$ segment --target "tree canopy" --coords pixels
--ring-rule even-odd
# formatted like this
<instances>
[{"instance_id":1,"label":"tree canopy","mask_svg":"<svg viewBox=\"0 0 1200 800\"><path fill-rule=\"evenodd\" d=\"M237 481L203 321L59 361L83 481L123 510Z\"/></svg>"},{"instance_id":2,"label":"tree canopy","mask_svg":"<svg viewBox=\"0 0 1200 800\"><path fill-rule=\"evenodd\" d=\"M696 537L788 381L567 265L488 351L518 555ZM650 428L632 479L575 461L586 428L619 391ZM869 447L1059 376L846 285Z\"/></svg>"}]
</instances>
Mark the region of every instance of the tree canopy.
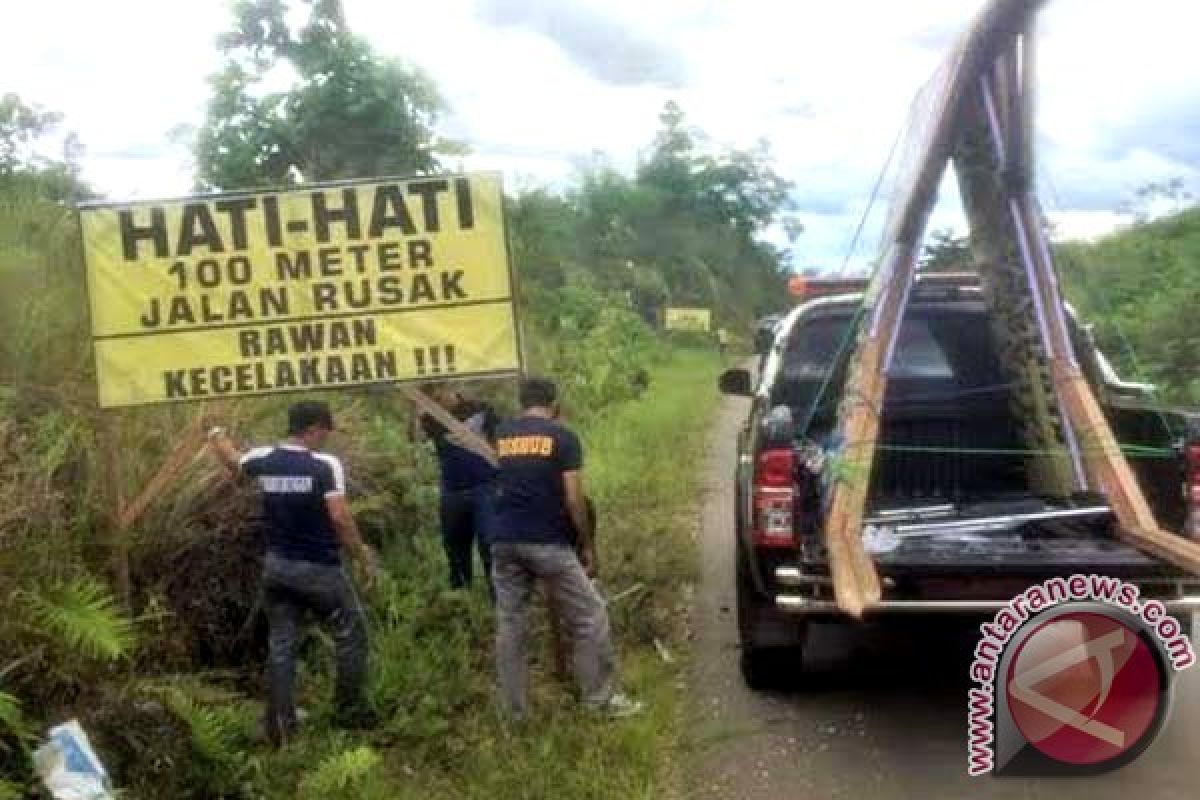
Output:
<instances>
[{"instance_id":1,"label":"tree canopy","mask_svg":"<svg viewBox=\"0 0 1200 800\"><path fill-rule=\"evenodd\" d=\"M439 167L438 155L455 149L435 135L435 124L444 104L432 80L418 69L376 54L364 39L347 28L339 0L302 0L308 7L308 21L296 30L289 26L289 0L239 0L233 5L233 28L221 36L217 44L228 60L212 79L213 95L195 144L198 187L227 189L368 176L430 173ZM272 86L291 82L290 88L275 90Z\"/></svg>"}]
</instances>

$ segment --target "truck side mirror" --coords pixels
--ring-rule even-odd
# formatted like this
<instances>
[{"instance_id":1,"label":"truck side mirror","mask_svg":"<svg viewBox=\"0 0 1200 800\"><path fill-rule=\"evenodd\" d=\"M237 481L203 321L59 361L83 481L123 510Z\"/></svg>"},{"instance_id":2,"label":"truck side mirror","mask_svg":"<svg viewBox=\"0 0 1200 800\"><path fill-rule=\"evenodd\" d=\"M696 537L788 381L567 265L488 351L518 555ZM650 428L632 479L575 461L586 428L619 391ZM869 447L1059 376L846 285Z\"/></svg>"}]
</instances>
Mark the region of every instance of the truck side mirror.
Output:
<instances>
[{"instance_id":1,"label":"truck side mirror","mask_svg":"<svg viewBox=\"0 0 1200 800\"><path fill-rule=\"evenodd\" d=\"M753 389L751 376L748 370L740 368L728 369L720 375L718 383L720 391L725 395L747 396L753 396Z\"/></svg>"}]
</instances>

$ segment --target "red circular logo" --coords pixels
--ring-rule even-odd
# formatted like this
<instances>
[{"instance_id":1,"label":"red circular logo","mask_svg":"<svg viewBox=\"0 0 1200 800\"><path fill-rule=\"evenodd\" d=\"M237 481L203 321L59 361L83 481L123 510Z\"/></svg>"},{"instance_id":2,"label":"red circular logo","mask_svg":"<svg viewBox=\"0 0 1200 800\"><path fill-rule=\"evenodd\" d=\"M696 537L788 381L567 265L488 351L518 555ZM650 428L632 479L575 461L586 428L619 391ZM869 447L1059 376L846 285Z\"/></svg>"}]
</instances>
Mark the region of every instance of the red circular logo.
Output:
<instances>
[{"instance_id":1,"label":"red circular logo","mask_svg":"<svg viewBox=\"0 0 1200 800\"><path fill-rule=\"evenodd\" d=\"M1120 620L1101 613L1080 611L1061 614L1037 626L1021 643L1010 663L1005 685L1011 716L1025 741L1049 758L1070 765L1097 765L1118 758L1155 734L1154 723L1160 718L1166 698L1163 670L1147 642L1133 629Z\"/></svg>"}]
</instances>

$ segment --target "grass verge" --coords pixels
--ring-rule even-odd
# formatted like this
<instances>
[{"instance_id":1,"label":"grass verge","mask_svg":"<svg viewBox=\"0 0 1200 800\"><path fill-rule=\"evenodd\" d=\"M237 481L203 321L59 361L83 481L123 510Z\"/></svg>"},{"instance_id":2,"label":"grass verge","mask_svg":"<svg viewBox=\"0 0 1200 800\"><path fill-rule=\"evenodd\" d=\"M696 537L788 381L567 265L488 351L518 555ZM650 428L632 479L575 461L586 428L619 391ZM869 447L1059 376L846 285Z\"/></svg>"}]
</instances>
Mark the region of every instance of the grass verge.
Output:
<instances>
[{"instance_id":1,"label":"grass verge","mask_svg":"<svg viewBox=\"0 0 1200 800\"><path fill-rule=\"evenodd\" d=\"M601 589L609 598L625 687L648 704L645 715L616 723L589 717L578 709L571 687L553 679L545 636L532 638L534 719L514 731L498 722L494 704L491 612L481 587L471 594L445 591L443 558L434 531L397 538L385 554L390 577L371 597L372 693L387 722L381 731L353 736L328 729L329 643L319 636L300 676L301 704L314 711L303 738L280 753L271 753L248 741L257 703L226 703L219 712L203 713L203 703L190 704L192 734L206 743L203 758L189 768L193 796L468 799L537 798L658 798L677 794L676 756L680 739L683 588L695 576L694 515L704 447L716 400L714 384L719 365L711 352L679 351L652 372L650 389L639 399L615 405L590 418L580 432L585 444L585 482L599 509Z\"/></svg>"}]
</instances>

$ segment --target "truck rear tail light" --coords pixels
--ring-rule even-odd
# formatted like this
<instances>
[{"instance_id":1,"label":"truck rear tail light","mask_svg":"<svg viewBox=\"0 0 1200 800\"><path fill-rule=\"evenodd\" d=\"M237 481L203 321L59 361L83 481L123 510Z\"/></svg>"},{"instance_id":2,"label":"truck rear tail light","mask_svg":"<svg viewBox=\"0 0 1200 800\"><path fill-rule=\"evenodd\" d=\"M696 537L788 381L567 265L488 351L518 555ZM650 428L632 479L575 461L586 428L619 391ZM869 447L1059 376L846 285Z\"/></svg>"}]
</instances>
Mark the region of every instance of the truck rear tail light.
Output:
<instances>
[{"instance_id":1,"label":"truck rear tail light","mask_svg":"<svg viewBox=\"0 0 1200 800\"><path fill-rule=\"evenodd\" d=\"M795 458L791 448L772 448L760 453L756 467L753 494L753 540L756 545L762 547L785 548L794 546Z\"/></svg>"},{"instance_id":2,"label":"truck rear tail light","mask_svg":"<svg viewBox=\"0 0 1200 800\"><path fill-rule=\"evenodd\" d=\"M1200 440L1193 440L1188 443L1185 450L1186 470L1185 492L1188 508L1188 519L1185 534L1190 537L1200 539Z\"/></svg>"}]
</instances>

